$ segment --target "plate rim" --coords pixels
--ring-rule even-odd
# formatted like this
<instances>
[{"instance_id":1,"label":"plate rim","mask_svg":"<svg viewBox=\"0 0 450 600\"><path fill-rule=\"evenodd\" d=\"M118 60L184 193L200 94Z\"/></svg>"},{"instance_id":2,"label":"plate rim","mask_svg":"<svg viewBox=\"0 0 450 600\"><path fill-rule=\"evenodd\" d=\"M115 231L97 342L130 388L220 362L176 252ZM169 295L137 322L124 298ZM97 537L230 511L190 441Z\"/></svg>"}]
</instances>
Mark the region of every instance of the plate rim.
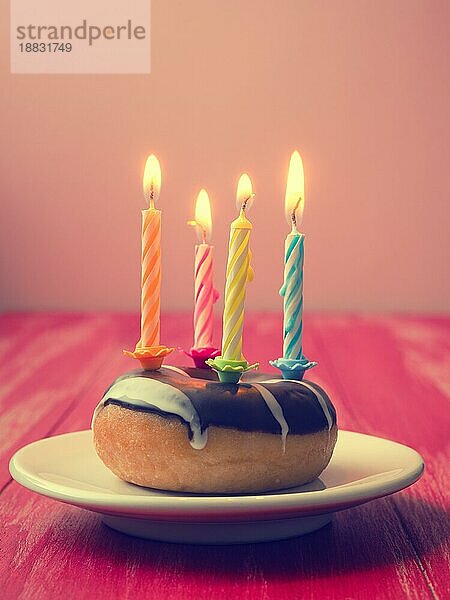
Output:
<instances>
[{"instance_id":1,"label":"plate rim","mask_svg":"<svg viewBox=\"0 0 450 600\"><path fill-rule=\"evenodd\" d=\"M230 516L262 515L281 518L343 510L402 490L416 482L421 476L425 467L423 459L417 451L406 445L384 438L347 430L339 430L340 434L372 439L400 447L409 452L412 463L409 469L404 468L400 474L382 484L378 481L354 483L348 486L327 488L319 491L292 492L243 495L173 495L170 491L168 496L160 489L158 495L100 493L73 488L71 493L64 492L65 486L49 481L38 475L32 475L21 463L22 456L38 445L51 443L57 438L87 437L91 430L80 430L47 437L27 444L15 452L9 461L9 471L14 480L27 489L50 498L97 512L141 518L151 517L166 520L171 516L179 520L183 518L221 516L225 513Z\"/></svg>"}]
</instances>

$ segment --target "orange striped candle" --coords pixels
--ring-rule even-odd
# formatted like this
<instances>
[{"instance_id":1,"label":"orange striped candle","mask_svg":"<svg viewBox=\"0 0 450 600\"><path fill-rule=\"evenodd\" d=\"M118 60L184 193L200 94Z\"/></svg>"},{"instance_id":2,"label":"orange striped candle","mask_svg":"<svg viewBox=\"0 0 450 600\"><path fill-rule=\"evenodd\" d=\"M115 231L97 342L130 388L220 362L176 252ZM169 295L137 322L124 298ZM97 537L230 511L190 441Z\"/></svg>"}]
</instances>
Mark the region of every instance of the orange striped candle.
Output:
<instances>
[{"instance_id":1,"label":"orange striped candle","mask_svg":"<svg viewBox=\"0 0 450 600\"><path fill-rule=\"evenodd\" d=\"M161 211L155 208L155 202L159 197L161 182L161 171L159 162L156 156L152 154L147 159L144 172L143 181L144 196L148 204L148 208L142 211L142 247L141 262L142 266L141 275L141 337L136 347L151 347L158 346L160 341L160 297L161 275L161 252L160 248L161 234Z\"/></svg>"},{"instance_id":2,"label":"orange striped candle","mask_svg":"<svg viewBox=\"0 0 450 600\"><path fill-rule=\"evenodd\" d=\"M174 350L160 345L160 298L161 276L161 211L155 208L155 202L159 197L161 182L161 171L159 162L155 155L150 155L147 159L144 172L143 183L144 195L149 208L142 210L141 297L141 335L134 352L124 351L126 355L140 360L144 369L156 369L160 367L165 356Z\"/></svg>"},{"instance_id":3,"label":"orange striped candle","mask_svg":"<svg viewBox=\"0 0 450 600\"><path fill-rule=\"evenodd\" d=\"M149 347L158 346L160 341L160 298L161 270L160 266L161 258L160 244L161 236L161 211L152 207L142 211L142 251L141 262L142 266L141 277L141 337L137 347Z\"/></svg>"}]
</instances>

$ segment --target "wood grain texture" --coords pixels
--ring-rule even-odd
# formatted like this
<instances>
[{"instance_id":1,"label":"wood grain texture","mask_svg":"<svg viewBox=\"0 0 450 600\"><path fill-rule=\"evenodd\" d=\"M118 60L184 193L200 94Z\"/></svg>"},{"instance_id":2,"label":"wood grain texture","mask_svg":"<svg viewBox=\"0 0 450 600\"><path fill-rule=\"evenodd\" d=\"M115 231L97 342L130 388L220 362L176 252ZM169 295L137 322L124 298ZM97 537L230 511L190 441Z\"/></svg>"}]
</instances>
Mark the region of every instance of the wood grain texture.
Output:
<instances>
[{"instance_id":1,"label":"wood grain texture","mask_svg":"<svg viewBox=\"0 0 450 600\"><path fill-rule=\"evenodd\" d=\"M341 427L389 437L417 448L428 462L425 477L408 491L336 515L332 525L305 537L281 542L232 547L193 547L132 539L104 527L97 515L37 496L9 480L5 462L17 447L46 435L87 428L95 405L112 378L135 365L121 356L121 349L131 345L139 329L138 317L106 315L18 315L0 317L0 355L8 359L0 364L1 387L0 442L3 490L0 499L0 588L4 598L193 598L311 598L315 599L374 598L444 598L448 596L448 472L448 395L450 384L448 372L450 319L401 317L331 316L307 315L304 348L308 356L321 362L310 377L326 387L335 402ZM259 359L263 366L281 353L281 317L261 314L246 318L244 351L250 360ZM162 321L163 340L188 349L192 342L191 315L170 315ZM172 364L188 364L180 354L172 359Z\"/></svg>"},{"instance_id":2,"label":"wood grain texture","mask_svg":"<svg viewBox=\"0 0 450 600\"><path fill-rule=\"evenodd\" d=\"M0 490L10 478L7 466L9 458L14 451L26 443L46 436L58 422L73 411L77 401L101 372L103 366L111 360L112 348L116 353L129 319L116 321L113 316L39 315L26 315L22 316L1 317L1 352L3 359L0 363L0 380L2 384L0 390Z\"/></svg>"},{"instance_id":3,"label":"wood grain texture","mask_svg":"<svg viewBox=\"0 0 450 600\"><path fill-rule=\"evenodd\" d=\"M326 363L334 366L335 372L327 374L338 382L346 405L355 405L354 423L362 431L393 439L413 447L421 453L426 463L425 474L420 483L404 493L395 495L388 500L394 507L416 553L418 562L433 594L439 597L449 597L449 545L442 542L450 536L450 524L448 515L450 480L448 469L450 454L450 324L448 319L429 318L356 316L323 319L315 323L314 329L326 351ZM370 356L365 360L361 358L354 364L352 358Z\"/></svg>"}]
</instances>

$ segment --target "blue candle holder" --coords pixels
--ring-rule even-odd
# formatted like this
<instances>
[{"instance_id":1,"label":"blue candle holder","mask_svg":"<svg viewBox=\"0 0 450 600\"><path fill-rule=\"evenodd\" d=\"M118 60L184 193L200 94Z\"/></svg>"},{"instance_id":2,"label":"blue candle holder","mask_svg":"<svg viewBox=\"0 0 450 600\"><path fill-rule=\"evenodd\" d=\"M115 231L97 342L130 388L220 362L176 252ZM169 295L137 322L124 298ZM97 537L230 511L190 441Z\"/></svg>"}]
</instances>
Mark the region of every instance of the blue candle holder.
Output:
<instances>
[{"instance_id":1,"label":"blue candle holder","mask_svg":"<svg viewBox=\"0 0 450 600\"><path fill-rule=\"evenodd\" d=\"M304 355L299 359L294 359L280 358L273 361L269 361L271 365L279 369L281 372L283 379L301 381L303 378L305 372L317 365L317 362L308 360Z\"/></svg>"}]
</instances>

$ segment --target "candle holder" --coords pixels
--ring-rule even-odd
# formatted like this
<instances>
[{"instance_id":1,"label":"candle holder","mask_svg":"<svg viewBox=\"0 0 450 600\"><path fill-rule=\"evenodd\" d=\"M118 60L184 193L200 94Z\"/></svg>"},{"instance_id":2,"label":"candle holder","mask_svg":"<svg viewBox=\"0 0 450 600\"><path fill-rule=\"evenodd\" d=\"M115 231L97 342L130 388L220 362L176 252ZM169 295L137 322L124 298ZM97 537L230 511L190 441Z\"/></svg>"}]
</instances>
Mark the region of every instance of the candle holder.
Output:
<instances>
[{"instance_id":1,"label":"candle holder","mask_svg":"<svg viewBox=\"0 0 450 600\"><path fill-rule=\"evenodd\" d=\"M152 347L136 347L134 351L123 350L124 354L135 359L139 360L143 369L151 371L161 368L165 357L173 352L174 348L169 348L163 345Z\"/></svg>"},{"instance_id":2,"label":"candle holder","mask_svg":"<svg viewBox=\"0 0 450 600\"><path fill-rule=\"evenodd\" d=\"M209 359L213 359L220 356L220 349L215 348L211 346L212 347L192 347L189 352L184 351L186 355L192 358L196 368L205 369L210 368L207 362Z\"/></svg>"},{"instance_id":3,"label":"candle holder","mask_svg":"<svg viewBox=\"0 0 450 600\"><path fill-rule=\"evenodd\" d=\"M282 375L283 379L289 380L302 381L305 372L317 365L317 362L308 360L304 355L300 359L294 359L280 358L273 361L269 361L270 364L280 370Z\"/></svg>"},{"instance_id":4,"label":"candle holder","mask_svg":"<svg viewBox=\"0 0 450 600\"><path fill-rule=\"evenodd\" d=\"M218 373L219 380L223 383L231 383L238 384L243 373L249 370L257 369L259 367L259 363L255 363L251 365L245 359L240 361L225 359L220 356L215 358L206 360L206 364Z\"/></svg>"}]
</instances>

